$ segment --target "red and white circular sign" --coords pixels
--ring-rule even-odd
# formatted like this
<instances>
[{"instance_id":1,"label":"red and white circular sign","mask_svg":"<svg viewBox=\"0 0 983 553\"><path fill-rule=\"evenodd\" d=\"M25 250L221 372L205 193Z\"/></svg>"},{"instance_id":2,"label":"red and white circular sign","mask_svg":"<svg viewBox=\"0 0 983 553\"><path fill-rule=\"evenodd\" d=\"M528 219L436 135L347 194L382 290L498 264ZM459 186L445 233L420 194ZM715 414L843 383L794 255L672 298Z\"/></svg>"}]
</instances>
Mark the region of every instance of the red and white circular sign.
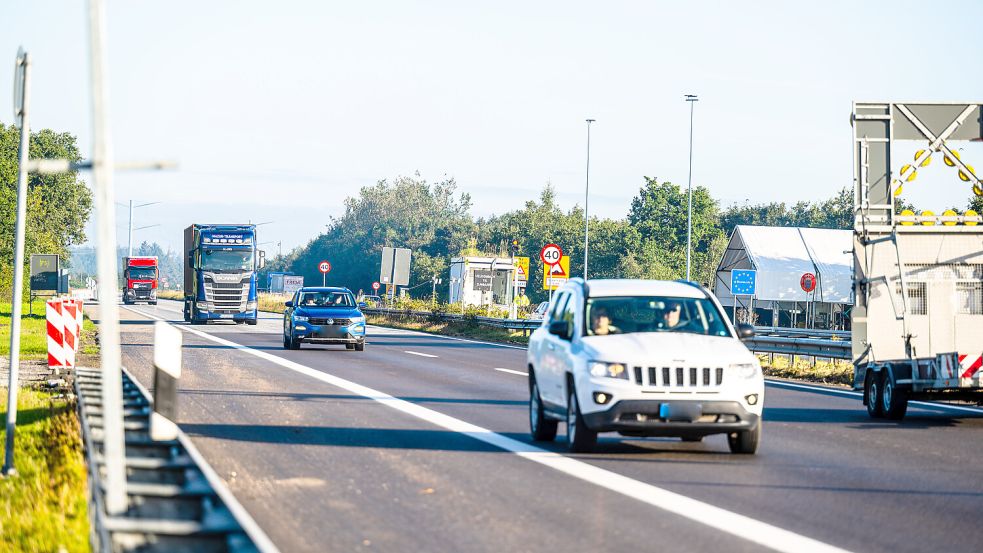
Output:
<instances>
[{"instance_id":1,"label":"red and white circular sign","mask_svg":"<svg viewBox=\"0 0 983 553\"><path fill-rule=\"evenodd\" d=\"M380 283L378 282L373 282L372 285L372 289L377 291L380 287Z\"/></svg>"},{"instance_id":2,"label":"red and white circular sign","mask_svg":"<svg viewBox=\"0 0 983 553\"><path fill-rule=\"evenodd\" d=\"M552 266L558 264L563 255L562 250L558 245L550 243L541 248L540 257L544 264Z\"/></svg>"},{"instance_id":3,"label":"red and white circular sign","mask_svg":"<svg viewBox=\"0 0 983 553\"><path fill-rule=\"evenodd\" d=\"M800 281L800 285L803 291L807 292L811 292L815 289L817 284L817 280L816 276L812 273L806 273L802 275Z\"/></svg>"},{"instance_id":4,"label":"red and white circular sign","mask_svg":"<svg viewBox=\"0 0 983 553\"><path fill-rule=\"evenodd\" d=\"M319 271L326 274L326 273L330 272L331 268L331 264L327 261L325 260L320 262L319 267Z\"/></svg>"}]
</instances>

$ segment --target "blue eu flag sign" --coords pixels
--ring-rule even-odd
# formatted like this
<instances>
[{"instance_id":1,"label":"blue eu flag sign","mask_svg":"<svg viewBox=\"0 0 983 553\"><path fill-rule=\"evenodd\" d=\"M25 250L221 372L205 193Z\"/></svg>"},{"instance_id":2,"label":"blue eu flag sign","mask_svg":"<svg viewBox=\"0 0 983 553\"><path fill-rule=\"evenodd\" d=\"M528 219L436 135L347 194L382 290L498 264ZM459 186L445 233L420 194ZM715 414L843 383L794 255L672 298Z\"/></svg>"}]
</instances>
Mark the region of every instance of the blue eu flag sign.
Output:
<instances>
[{"instance_id":1,"label":"blue eu flag sign","mask_svg":"<svg viewBox=\"0 0 983 553\"><path fill-rule=\"evenodd\" d=\"M733 295L754 295L756 283L756 270L732 270L731 275L731 291Z\"/></svg>"}]
</instances>

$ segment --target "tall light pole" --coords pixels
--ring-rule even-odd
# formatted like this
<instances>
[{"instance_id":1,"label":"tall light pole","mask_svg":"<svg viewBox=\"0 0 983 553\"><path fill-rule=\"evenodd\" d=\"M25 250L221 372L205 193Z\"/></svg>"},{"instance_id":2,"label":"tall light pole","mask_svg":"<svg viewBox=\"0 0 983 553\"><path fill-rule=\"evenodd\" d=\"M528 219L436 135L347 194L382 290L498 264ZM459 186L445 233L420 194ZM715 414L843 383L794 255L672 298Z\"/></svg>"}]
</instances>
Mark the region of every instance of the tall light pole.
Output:
<instances>
[{"instance_id":1,"label":"tall light pole","mask_svg":"<svg viewBox=\"0 0 983 553\"><path fill-rule=\"evenodd\" d=\"M584 279L586 282L588 275L588 254L589 240L588 236L589 228L589 176L590 154L590 133L591 125L596 119L586 119L587 125L587 156L586 173L585 196L585 228L584 251Z\"/></svg>"},{"instance_id":2,"label":"tall light pole","mask_svg":"<svg viewBox=\"0 0 983 553\"><path fill-rule=\"evenodd\" d=\"M134 205L133 200L129 200L129 211L128 234L128 247L127 249L128 257L132 257L132 235L134 230L133 225L133 209L161 203L162 202L151 202L142 204ZM140 227L144 229L149 227Z\"/></svg>"},{"instance_id":3,"label":"tall light pole","mask_svg":"<svg viewBox=\"0 0 983 553\"><path fill-rule=\"evenodd\" d=\"M690 102L690 130L689 153L688 201L687 232L686 280L691 281L691 254L692 232L692 161L693 139L693 119L694 105L698 100L698 96L691 94L685 94L685 101Z\"/></svg>"}]
</instances>

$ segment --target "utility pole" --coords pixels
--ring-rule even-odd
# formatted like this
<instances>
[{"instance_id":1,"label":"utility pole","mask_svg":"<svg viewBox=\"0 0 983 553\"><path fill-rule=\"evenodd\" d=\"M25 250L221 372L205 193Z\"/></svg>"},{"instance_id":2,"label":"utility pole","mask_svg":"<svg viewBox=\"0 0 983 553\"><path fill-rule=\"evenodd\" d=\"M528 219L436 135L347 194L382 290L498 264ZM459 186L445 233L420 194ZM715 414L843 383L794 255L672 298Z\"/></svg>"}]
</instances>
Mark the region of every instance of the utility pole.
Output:
<instances>
[{"instance_id":1,"label":"utility pole","mask_svg":"<svg viewBox=\"0 0 983 553\"><path fill-rule=\"evenodd\" d=\"M685 97L686 101L690 103L690 130L689 153L688 201L687 234L687 245L686 278L687 282L691 280L691 256L692 222L692 162L693 140L693 108L698 99L697 95L687 94Z\"/></svg>"},{"instance_id":2,"label":"utility pole","mask_svg":"<svg viewBox=\"0 0 983 553\"><path fill-rule=\"evenodd\" d=\"M133 231L151 227L159 225L152 225L141 227L134 229L133 224L133 209L136 208L162 203L160 202L152 202L141 204L134 206L133 200L129 200L129 211L128 234L128 244L127 253L128 257L132 257L132 239Z\"/></svg>"},{"instance_id":3,"label":"utility pole","mask_svg":"<svg viewBox=\"0 0 983 553\"><path fill-rule=\"evenodd\" d=\"M109 122L108 89L105 6L103 0L89 0L91 94L93 114L93 147L92 166L94 202L97 215L96 233L99 305L99 335L101 351L103 419L104 426L105 504L107 513L111 516L122 514L127 508L124 434L123 429L121 360L118 308L115 301L118 291L116 249L117 242L115 220L113 177L114 164Z\"/></svg>"},{"instance_id":4,"label":"utility pole","mask_svg":"<svg viewBox=\"0 0 983 553\"><path fill-rule=\"evenodd\" d=\"M586 281L588 277L588 247L589 241L588 237L589 229L589 176L590 154L590 133L591 125L596 119L587 119L587 153L586 174L585 197L585 227L584 250L584 280Z\"/></svg>"},{"instance_id":5,"label":"utility pole","mask_svg":"<svg viewBox=\"0 0 983 553\"><path fill-rule=\"evenodd\" d=\"M14 459L14 445L16 426L20 339L22 308L23 272L26 227L27 165L29 154L30 127L29 123L30 55L20 47L15 64L15 103L14 110L15 120L19 121L20 133L18 172L13 289L11 310L8 393L8 404L6 423L5 458L2 472L3 476L16 475Z\"/></svg>"}]
</instances>

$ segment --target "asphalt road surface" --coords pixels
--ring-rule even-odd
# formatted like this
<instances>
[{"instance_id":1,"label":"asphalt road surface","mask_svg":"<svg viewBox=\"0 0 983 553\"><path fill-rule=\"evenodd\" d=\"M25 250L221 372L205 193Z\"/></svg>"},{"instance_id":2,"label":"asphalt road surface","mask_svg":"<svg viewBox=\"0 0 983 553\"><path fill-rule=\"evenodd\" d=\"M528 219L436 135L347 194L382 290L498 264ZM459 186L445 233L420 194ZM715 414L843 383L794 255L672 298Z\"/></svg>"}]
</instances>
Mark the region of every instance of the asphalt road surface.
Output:
<instances>
[{"instance_id":1,"label":"asphalt road surface","mask_svg":"<svg viewBox=\"0 0 983 553\"><path fill-rule=\"evenodd\" d=\"M983 411L914 405L903 423L869 420L856 394L770 382L766 392L763 443L757 456L730 455L723 435L692 444L670 439L631 439L604 433L594 454L566 455L561 447L562 433L555 444L533 444L528 436L525 352L520 349L371 326L365 352L348 351L341 346L304 346L298 351L282 350L282 317L264 313L258 326L223 324L190 327L182 321L179 302L161 301L159 306L121 307L124 364L145 386L152 386L152 322L160 318L185 329L179 424L253 517L282 551L573 552L622 551L983 551Z\"/></svg>"}]
</instances>

